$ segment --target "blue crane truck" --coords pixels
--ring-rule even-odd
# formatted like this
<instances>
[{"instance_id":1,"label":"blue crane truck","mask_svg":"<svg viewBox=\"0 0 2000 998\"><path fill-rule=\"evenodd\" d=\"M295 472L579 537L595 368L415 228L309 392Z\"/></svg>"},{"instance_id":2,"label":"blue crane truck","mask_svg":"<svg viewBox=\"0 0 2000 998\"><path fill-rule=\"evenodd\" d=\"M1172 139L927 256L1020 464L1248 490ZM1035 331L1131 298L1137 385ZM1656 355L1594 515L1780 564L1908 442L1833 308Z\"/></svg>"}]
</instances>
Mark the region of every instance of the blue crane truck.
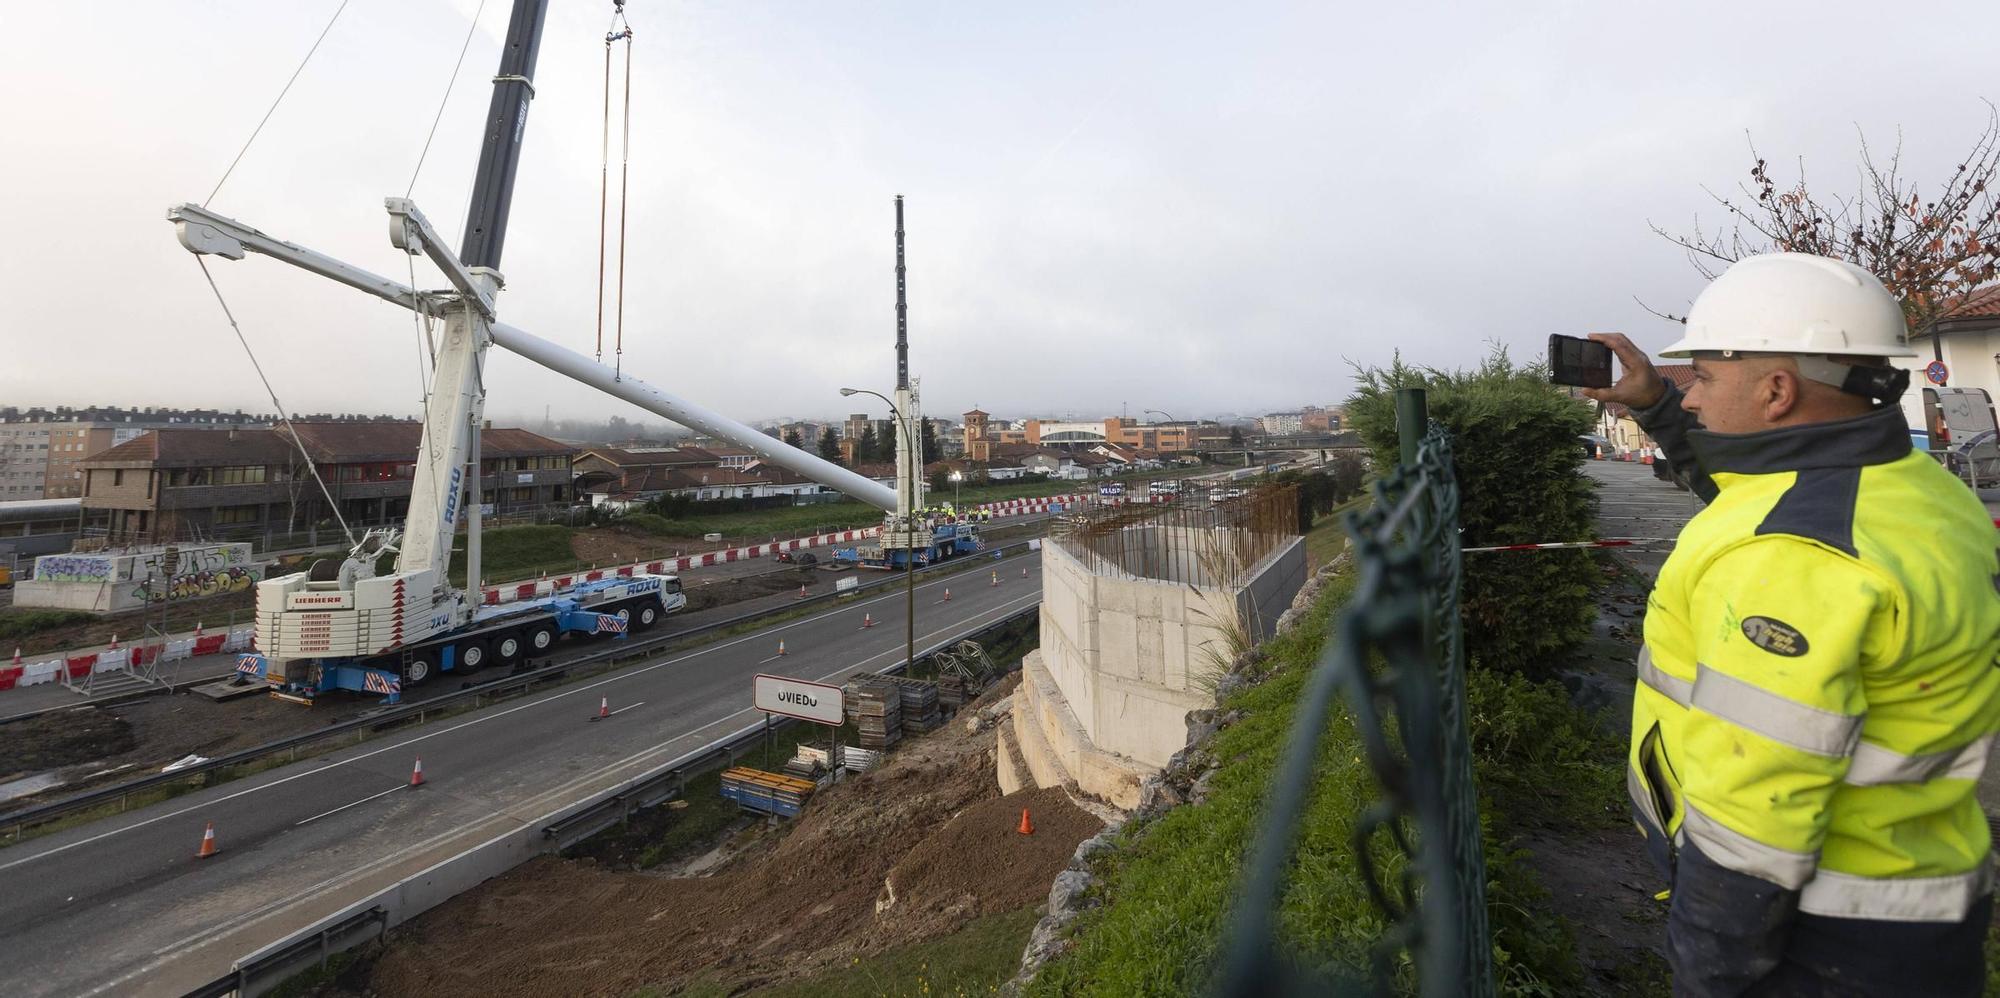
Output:
<instances>
[{"instance_id":1,"label":"blue crane truck","mask_svg":"<svg viewBox=\"0 0 2000 998\"><path fill-rule=\"evenodd\" d=\"M682 609L687 601L677 576L640 574L579 583L528 599L473 608L466 624L375 654L337 655L275 662L259 652L239 657L237 674L267 680L275 697L309 704L316 695L339 690L383 695L385 704L399 703L403 686L422 684L440 673L470 674L490 664L511 666L525 659L547 654L564 635L627 637L655 626L663 615ZM291 647L338 650L354 647L339 632L338 606L315 615L309 604L327 597L307 591L295 597L303 604L281 618L259 619L259 647ZM265 640L266 626L286 628L286 643Z\"/></svg>"}]
</instances>

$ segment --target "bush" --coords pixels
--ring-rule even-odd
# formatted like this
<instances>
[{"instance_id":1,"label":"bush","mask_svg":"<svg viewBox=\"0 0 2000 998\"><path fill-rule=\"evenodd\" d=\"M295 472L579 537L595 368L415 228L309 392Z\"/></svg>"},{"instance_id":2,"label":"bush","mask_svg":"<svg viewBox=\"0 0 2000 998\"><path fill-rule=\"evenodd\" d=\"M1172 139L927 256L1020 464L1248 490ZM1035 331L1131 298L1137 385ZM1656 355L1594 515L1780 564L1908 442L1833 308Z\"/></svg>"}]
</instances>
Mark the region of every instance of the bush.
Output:
<instances>
[{"instance_id":1,"label":"bush","mask_svg":"<svg viewBox=\"0 0 2000 998\"><path fill-rule=\"evenodd\" d=\"M1584 457L1578 437L1591 431L1592 418L1588 405L1549 385L1543 365L1516 366L1499 346L1476 370L1451 372L1408 366L1399 357L1387 368L1356 369L1360 388L1348 404L1349 416L1380 469L1391 469L1399 460L1393 400L1396 388L1425 388L1431 418L1451 432L1461 504L1462 541L1466 547L1585 539L1594 536L1595 494L1581 467ZM1468 653L1479 665L1546 675L1556 658L1588 635L1593 612L1590 594L1593 566L1586 550L1570 550L1473 556L1466 558L1462 610Z\"/></svg>"}]
</instances>

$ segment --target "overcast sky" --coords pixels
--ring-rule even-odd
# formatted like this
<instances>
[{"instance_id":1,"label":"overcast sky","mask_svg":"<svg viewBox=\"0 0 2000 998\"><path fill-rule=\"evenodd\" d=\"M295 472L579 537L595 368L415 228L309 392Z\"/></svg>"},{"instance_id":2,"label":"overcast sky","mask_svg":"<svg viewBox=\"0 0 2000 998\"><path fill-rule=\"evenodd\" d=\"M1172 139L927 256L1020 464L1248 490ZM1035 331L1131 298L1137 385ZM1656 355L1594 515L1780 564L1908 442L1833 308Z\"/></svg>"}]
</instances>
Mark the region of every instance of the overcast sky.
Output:
<instances>
[{"instance_id":1,"label":"overcast sky","mask_svg":"<svg viewBox=\"0 0 2000 998\"><path fill-rule=\"evenodd\" d=\"M2000 29L1978 4L1795 3L1467 5L698 3L631 0L635 55L625 366L643 379L745 420L850 412L837 388L893 385L893 193L907 195L911 360L932 415L978 406L1002 415L1261 412L1345 397L1349 360L1470 364L1492 339L1533 356L1551 333L1621 328L1656 350L1676 334L1633 302L1684 307L1700 280L1646 221L1686 227L1705 201L1700 186L1732 187L1747 169L1746 130L1766 154L1851 190L1857 126L1886 144L1902 129L1908 169L1937 177L1982 125ZM197 267L162 217L168 205L205 198L338 1L9 3L0 14L0 182L8 236L0 242L0 404L140 404L269 408ZM211 207L281 237L405 280L408 266L387 241L382 197L403 194L477 0L354 0ZM546 30L505 258L504 319L574 349L593 350L604 34L610 3L556 0ZM297 411L415 411L420 387L409 313L264 258L210 263L284 404ZM413 197L456 243L509 2L489 0ZM502 420L644 414L495 349L487 410Z\"/></svg>"}]
</instances>

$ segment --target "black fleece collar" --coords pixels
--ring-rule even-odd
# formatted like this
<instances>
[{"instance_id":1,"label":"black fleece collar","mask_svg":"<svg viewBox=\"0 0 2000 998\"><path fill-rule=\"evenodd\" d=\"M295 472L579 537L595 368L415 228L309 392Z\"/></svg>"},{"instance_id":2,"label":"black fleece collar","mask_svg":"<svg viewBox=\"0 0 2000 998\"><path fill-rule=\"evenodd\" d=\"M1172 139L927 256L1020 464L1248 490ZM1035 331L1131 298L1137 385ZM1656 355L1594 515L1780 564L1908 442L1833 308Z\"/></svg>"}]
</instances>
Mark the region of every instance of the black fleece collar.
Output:
<instances>
[{"instance_id":1,"label":"black fleece collar","mask_svg":"<svg viewBox=\"0 0 2000 998\"><path fill-rule=\"evenodd\" d=\"M1712 473L1765 474L1816 469L1849 468L1887 463L1907 455L1913 448L1900 406L1881 406L1866 414L1840 420L1741 434L1726 434L1703 429L1689 431L1687 437L1703 470Z\"/></svg>"}]
</instances>

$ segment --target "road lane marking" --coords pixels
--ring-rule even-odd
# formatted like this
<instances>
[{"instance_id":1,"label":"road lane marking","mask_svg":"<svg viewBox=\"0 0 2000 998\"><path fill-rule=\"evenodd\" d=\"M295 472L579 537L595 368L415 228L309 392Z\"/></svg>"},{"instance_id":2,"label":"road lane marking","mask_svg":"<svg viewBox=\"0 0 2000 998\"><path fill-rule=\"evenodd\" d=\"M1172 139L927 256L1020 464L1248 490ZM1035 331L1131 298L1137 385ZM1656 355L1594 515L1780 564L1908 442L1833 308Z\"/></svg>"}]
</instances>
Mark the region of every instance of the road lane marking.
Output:
<instances>
[{"instance_id":1,"label":"road lane marking","mask_svg":"<svg viewBox=\"0 0 2000 998\"><path fill-rule=\"evenodd\" d=\"M626 758L488 814L384 856L362 866L342 871L309 887L278 898L153 951L156 959L85 994L98 994L151 971L189 950L210 945L220 937L273 917L310 902L333 890L344 888L385 867L401 862L410 854L429 849L451 837L462 834L468 826L499 820L512 824L508 830L413 875L419 877L465 854L533 826L556 812L551 811L530 822L508 812L546 806L541 802L572 792L573 788L667 751L672 745L697 737L721 724L759 713L754 707L740 708L688 732L632 754ZM1004 616L1026 602L1039 599L1039 593L1011 600L952 627L938 629L924 636L927 640L995 615ZM898 654L902 649L891 650L849 666L843 666L819 678L824 682L849 671L857 671L885 654Z\"/></svg>"},{"instance_id":2,"label":"road lane marking","mask_svg":"<svg viewBox=\"0 0 2000 998\"><path fill-rule=\"evenodd\" d=\"M606 716L613 716L636 707L644 705L647 701L638 701L636 702L609 712Z\"/></svg>"},{"instance_id":3,"label":"road lane marking","mask_svg":"<svg viewBox=\"0 0 2000 998\"><path fill-rule=\"evenodd\" d=\"M304 825L318 819L379 798L406 788L406 785L399 785L388 790L340 806L333 809L296 822L295 827Z\"/></svg>"},{"instance_id":4,"label":"road lane marking","mask_svg":"<svg viewBox=\"0 0 2000 998\"><path fill-rule=\"evenodd\" d=\"M0 864L1 872L152 824L219 805L235 799L387 753L404 749L411 745L564 698L747 642L767 638L769 633L823 620L832 614L854 608L849 606L748 633L742 637L710 645L653 664L617 670L605 678L593 682L559 690L543 698L477 717L357 755L230 793L207 801L145 819L34 854ZM861 605L906 597L906 593L897 592L866 601ZM1018 555L1000 562L1006 563L1028 555ZM942 579L924 585L937 585L949 579Z\"/></svg>"}]
</instances>

